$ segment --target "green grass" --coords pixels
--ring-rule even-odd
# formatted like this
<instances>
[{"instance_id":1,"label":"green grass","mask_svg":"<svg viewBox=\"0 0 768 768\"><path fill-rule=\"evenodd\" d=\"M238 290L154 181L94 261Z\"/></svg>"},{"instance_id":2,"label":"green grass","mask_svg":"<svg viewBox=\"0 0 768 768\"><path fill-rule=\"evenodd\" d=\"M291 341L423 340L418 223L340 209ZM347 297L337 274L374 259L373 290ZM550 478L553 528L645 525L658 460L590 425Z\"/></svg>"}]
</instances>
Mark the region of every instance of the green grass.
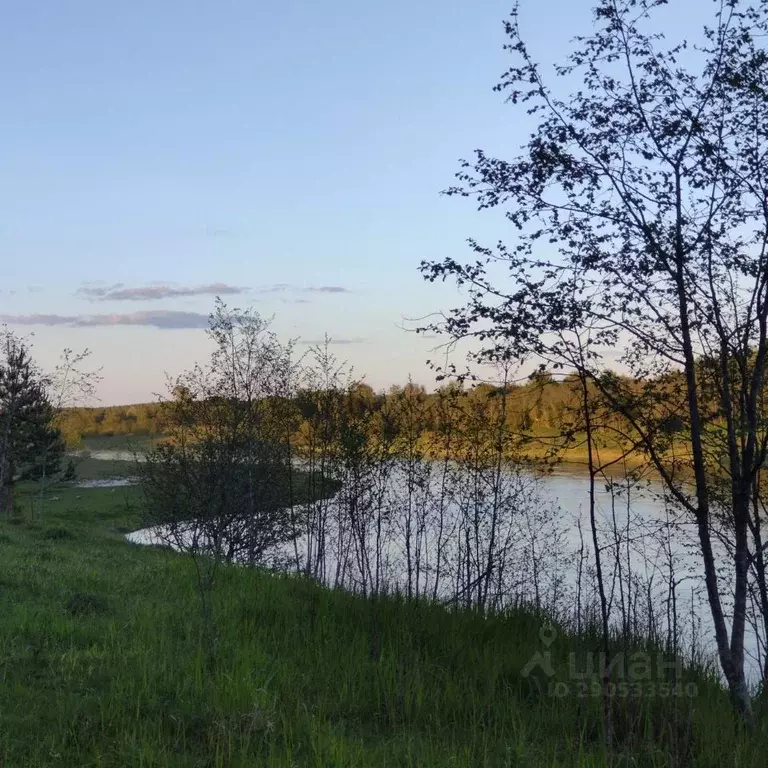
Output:
<instances>
[{"instance_id":1,"label":"green grass","mask_svg":"<svg viewBox=\"0 0 768 768\"><path fill-rule=\"evenodd\" d=\"M618 698L613 721L619 743L607 756L602 745L599 700L547 696L546 682L522 677L523 666L540 646L540 619L522 610L487 619L472 612L449 612L437 606L390 598L373 603L296 578L238 567L226 568L214 590L219 642L216 674L207 676L201 640L202 627L191 559L162 549L128 544L122 535L140 524L139 490L58 488L42 510L20 493L14 518L0 521L0 766L312 766L318 768L396 766L670 766L765 766L768 741L762 725L750 737L737 726L722 690L703 673L685 673L699 688L695 699L650 698L639 700L633 739L628 738L627 707ZM559 675L564 678L570 650L596 649L594 638L575 639L562 631L551 648Z\"/></svg>"}]
</instances>

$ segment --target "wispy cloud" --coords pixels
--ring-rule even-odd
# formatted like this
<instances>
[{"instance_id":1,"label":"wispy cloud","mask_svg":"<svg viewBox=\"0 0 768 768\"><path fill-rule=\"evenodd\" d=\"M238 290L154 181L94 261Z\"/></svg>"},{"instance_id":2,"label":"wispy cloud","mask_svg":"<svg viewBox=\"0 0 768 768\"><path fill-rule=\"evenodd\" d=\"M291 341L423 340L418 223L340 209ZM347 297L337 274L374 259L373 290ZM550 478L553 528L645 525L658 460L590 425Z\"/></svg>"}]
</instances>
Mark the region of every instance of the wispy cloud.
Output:
<instances>
[{"instance_id":1,"label":"wispy cloud","mask_svg":"<svg viewBox=\"0 0 768 768\"><path fill-rule=\"evenodd\" d=\"M0 322L15 325L33 325L79 327L116 326L142 326L160 329L191 329L208 328L209 315L194 312L163 310L142 312L107 314L77 315L71 316L54 314L0 315Z\"/></svg>"},{"instance_id":2,"label":"wispy cloud","mask_svg":"<svg viewBox=\"0 0 768 768\"><path fill-rule=\"evenodd\" d=\"M282 283L278 283L270 286L266 286L261 288L256 289L256 293L279 293L297 290L296 287L289 284Z\"/></svg>"},{"instance_id":3,"label":"wispy cloud","mask_svg":"<svg viewBox=\"0 0 768 768\"><path fill-rule=\"evenodd\" d=\"M329 345L344 345L364 343L368 340L362 337L344 338L335 338L331 337L327 340ZM326 343L326 339L316 339L314 340L301 340L300 343L309 346L322 346Z\"/></svg>"},{"instance_id":4,"label":"wispy cloud","mask_svg":"<svg viewBox=\"0 0 768 768\"><path fill-rule=\"evenodd\" d=\"M202 295L233 295L242 294L249 290L245 287L229 285L224 283L214 283L196 286L181 286L164 283L133 287L126 287L122 282L110 285L85 284L76 292L80 296L101 301L123 301L160 300L169 298L188 297Z\"/></svg>"},{"instance_id":5,"label":"wispy cloud","mask_svg":"<svg viewBox=\"0 0 768 768\"><path fill-rule=\"evenodd\" d=\"M273 285L260 288L255 291L258 293L274 293L297 292L327 294L346 294L353 293L353 291L345 287L337 285L326 285L302 287L286 283L279 283Z\"/></svg>"},{"instance_id":6,"label":"wispy cloud","mask_svg":"<svg viewBox=\"0 0 768 768\"><path fill-rule=\"evenodd\" d=\"M317 286L305 288L303 291L315 293L327 293L331 294L346 293L352 293L352 291L344 287L335 285L324 285L320 286Z\"/></svg>"}]
</instances>

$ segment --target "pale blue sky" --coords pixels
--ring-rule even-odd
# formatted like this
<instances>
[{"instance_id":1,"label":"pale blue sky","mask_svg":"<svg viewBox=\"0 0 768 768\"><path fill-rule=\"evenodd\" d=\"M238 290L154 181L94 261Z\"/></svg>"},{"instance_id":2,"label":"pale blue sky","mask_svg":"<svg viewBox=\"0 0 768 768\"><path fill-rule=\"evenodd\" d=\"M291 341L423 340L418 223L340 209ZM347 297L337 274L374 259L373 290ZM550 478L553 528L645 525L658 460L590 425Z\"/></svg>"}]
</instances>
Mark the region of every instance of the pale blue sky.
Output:
<instances>
[{"instance_id":1,"label":"pale blue sky","mask_svg":"<svg viewBox=\"0 0 768 768\"><path fill-rule=\"evenodd\" d=\"M93 363L103 366L102 401L108 403L148 400L163 387L164 372L177 373L207 353L202 330L154 326L195 325L195 313L208 314L219 284L243 290L227 301L274 315L278 332L314 341L327 333L342 342L336 350L377 388L404 381L409 374L429 386L432 376L424 364L432 344L397 328L404 318L455 305L461 300L454 288L424 284L417 270L419 259L469 255L463 240L470 235L491 242L508 231L499 215L476 213L471 202L441 197L440 190L451 184L458 160L477 147L511 155L527 134L525 121L491 89L507 64L502 23L512 7L509 0L392 0L386 3L228 0L137 0L121 3L98 0L7 1L0 3L0 251L3 267L0 315L27 321L11 326L34 334L39 361L50 367L63 346L93 349ZM522 22L534 53L546 62L557 58L571 36L588 25L591 0L522 0ZM702 6L688 0L672 4L689 11Z\"/></svg>"}]
</instances>

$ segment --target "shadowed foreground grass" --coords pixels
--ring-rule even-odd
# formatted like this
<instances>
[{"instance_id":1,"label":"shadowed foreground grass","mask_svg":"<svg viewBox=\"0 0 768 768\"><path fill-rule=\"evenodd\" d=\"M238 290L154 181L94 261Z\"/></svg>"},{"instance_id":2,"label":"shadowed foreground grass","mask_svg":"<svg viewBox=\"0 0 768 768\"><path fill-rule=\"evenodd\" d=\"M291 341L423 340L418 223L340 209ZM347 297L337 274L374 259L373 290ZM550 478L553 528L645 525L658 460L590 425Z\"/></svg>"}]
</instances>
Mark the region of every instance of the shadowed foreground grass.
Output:
<instances>
[{"instance_id":1,"label":"shadowed foreground grass","mask_svg":"<svg viewBox=\"0 0 768 768\"><path fill-rule=\"evenodd\" d=\"M688 672L683 679L696 682L696 697L647 696L634 701L616 698L614 728L617 744L607 757L602 740L599 699L549 695L545 677L525 678L521 669L541 646L539 618L522 611L488 619L469 612L449 612L437 606L385 598L373 603L296 578L233 567L222 571L215 594L220 658L214 678L206 674L192 564L186 556L126 543L122 534L138 526L138 491L134 488L79 490L57 488L58 499L33 510L22 495L14 518L0 521L0 763L4 766L364 766L684 766L765 766L768 742L761 725L753 736L740 730L719 687L702 674ZM577 641L561 632L550 648L558 679L567 680L566 654L572 649L597 647L588 637Z\"/></svg>"}]
</instances>

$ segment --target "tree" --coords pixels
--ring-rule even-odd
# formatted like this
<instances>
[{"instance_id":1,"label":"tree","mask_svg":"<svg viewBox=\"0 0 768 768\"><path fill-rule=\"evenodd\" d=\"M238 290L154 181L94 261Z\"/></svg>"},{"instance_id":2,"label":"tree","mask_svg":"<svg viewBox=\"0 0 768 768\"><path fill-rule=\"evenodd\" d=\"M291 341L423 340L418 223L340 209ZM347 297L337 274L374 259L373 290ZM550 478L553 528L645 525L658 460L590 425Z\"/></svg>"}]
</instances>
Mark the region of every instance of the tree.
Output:
<instances>
[{"instance_id":1,"label":"tree","mask_svg":"<svg viewBox=\"0 0 768 768\"><path fill-rule=\"evenodd\" d=\"M83 370L82 365L90 355L89 349L76 353L65 347L52 376L47 381L47 388L51 409L51 424L55 427L52 440L42 442L40 446L41 452L40 460L42 468L39 479L39 501L41 510L47 485L51 474L48 470L49 454L54 458L64 449L60 446L76 444L80 441L82 433L82 425L67 419L65 408L71 408L81 402L95 397L97 384L101 378L99 371ZM74 480L76 476L74 461L70 458L62 479Z\"/></svg>"},{"instance_id":2,"label":"tree","mask_svg":"<svg viewBox=\"0 0 768 768\"><path fill-rule=\"evenodd\" d=\"M291 540L296 529L291 503L291 449L288 439L293 412L292 402L294 369L291 344L282 345L257 312L229 310L219 299L207 333L216 346L207 366L199 365L169 383L172 398L164 403L166 441L150 450L138 467L145 499L146 525L154 528L158 540L189 552L194 562L203 619L206 656L210 669L216 662L216 637L212 595L220 563L262 564L277 553L274 548Z\"/></svg>"},{"instance_id":3,"label":"tree","mask_svg":"<svg viewBox=\"0 0 768 768\"><path fill-rule=\"evenodd\" d=\"M584 86L562 98L545 81L520 34L516 11L507 23L508 51L516 59L497 87L515 107L524 108L538 123L520 155L509 162L478 151L473 162L464 162L452 194L477 197L481 209L503 207L515 230L515 242L490 248L470 240L476 260L421 263L427 280L452 278L469 289L467 304L448 315L438 329L456 338L474 337L484 342L481 361L508 349L521 359L544 359L551 368L563 367L562 340L590 329L580 372L621 415L636 448L650 459L671 495L695 523L719 660L735 706L749 722L752 709L743 667L748 572L754 547L750 502L768 445L762 401L768 346L768 59L760 40L768 31L768 2L714 0L712 21L694 47L687 40L671 46L653 29L665 0L598 0L592 34L580 38L555 75ZM718 443L728 481L727 526L732 543L729 558L732 576L723 578L713 544L712 492L715 481L706 446ZM622 361L637 381L631 388L619 377L605 375L607 349L624 348ZM698 357L716 361L707 371L717 403L716 414L705 407ZM685 457L670 461L668 420L680 420L675 440L686 447ZM661 387L659 383L676 371L681 373L682 387ZM501 263L510 280L500 285L495 270ZM733 594L730 620L723 603ZM694 480L690 485L680 470L687 469Z\"/></svg>"},{"instance_id":4,"label":"tree","mask_svg":"<svg viewBox=\"0 0 768 768\"><path fill-rule=\"evenodd\" d=\"M9 512L12 508L13 485L22 477L36 478L58 472L64 446L59 432L54 423L55 412L47 393L48 382L34 364L27 344L7 331L2 340L0 367L0 511Z\"/></svg>"}]
</instances>

